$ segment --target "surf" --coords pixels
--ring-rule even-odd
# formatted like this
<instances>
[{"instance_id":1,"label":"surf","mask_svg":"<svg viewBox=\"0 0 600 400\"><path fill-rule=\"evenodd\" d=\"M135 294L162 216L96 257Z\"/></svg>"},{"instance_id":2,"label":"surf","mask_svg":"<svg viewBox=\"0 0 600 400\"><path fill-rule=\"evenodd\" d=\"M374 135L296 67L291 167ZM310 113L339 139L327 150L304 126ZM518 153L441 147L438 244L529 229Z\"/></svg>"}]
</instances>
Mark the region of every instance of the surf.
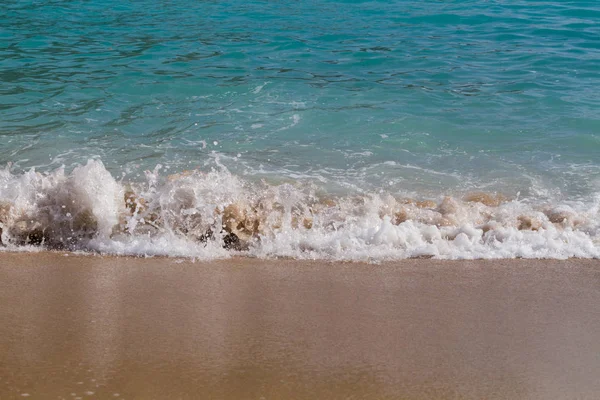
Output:
<instances>
[{"instance_id":1,"label":"surf","mask_svg":"<svg viewBox=\"0 0 600 400\"><path fill-rule=\"evenodd\" d=\"M140 256L171 256L212 259L240 256L266 258L289 257L299 259L374 261L395 260L416 257L431 257L444 259L507 258L599 258L600 252L599 197L589 202L575 201L552 202L546 199L514 198L498 193L470 192L461 197L442 195L436 198L409 198L382 192L355 194L333 194L314 184L300 181L277 184L244 180L224 167L183 171L173 174L161 173L161 167L146 171L142 182L128 182L114 178L100 160L89 160L68 173L62 168L43 173L32 170L14 174L8 167L0 171L0 236L3 250L66 250Z\"/></svg>"}]
</instances>

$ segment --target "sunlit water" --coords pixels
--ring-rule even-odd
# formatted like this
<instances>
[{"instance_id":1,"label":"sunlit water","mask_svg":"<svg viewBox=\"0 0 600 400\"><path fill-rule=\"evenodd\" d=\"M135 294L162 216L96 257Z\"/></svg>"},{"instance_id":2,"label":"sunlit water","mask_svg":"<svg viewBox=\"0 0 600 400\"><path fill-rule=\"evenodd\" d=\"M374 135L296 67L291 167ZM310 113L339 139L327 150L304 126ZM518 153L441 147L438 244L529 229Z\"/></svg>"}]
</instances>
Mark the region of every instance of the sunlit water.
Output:
<instances>
[{"instance_id":1,"label":"sunlit water","mask_svg":"<svg viewBox=\"0 0 600 400\"><path fill-rule=\"evenodd\" d=\"M600 256L598 213L600 186L600 7L595 1L551 2L514 1L388 2L371 1L273 2L262 1L176 2L4 1L0 7L0 165L6 166L0 177L2 241L10 246L36 244L134 254L180 254L219 257L232 253L221 246L227 233L244 240L239 248L258 256L371 259L432 255L442 257L596 257ZM493 199L471 201L481 191Z\"/></svg>"}]
</instances>

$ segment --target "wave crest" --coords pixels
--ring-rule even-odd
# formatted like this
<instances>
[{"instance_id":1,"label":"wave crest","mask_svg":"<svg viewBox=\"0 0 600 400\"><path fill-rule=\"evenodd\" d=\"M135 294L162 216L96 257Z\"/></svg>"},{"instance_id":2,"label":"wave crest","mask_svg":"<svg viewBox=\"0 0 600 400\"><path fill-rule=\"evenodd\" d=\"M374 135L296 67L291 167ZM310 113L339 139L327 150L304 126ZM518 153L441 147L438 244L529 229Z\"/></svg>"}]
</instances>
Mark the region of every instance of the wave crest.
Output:
<instances>
[{"instance_id":1,"label":"wave crest","mask_svg":"<svg viewBox=\"0 0 600 400\"><path fill-rule=\"evenodd\" d=\"M312 185L298 182L273 185L245 181L223 168L207 171L193 170L167 176L160 176L160 165L153 171L147 171L145 183L118 182L99 161L91 160L67 174L63 168L44 174L32 170L22 174L13 174L7 169L0 171L0 241L6 250L40 246L45 248L93 251L115 254L184 256L205 258L224 258L233 254L260 257L287 257L316 259L380 261L413 257L462 258L534 258L600 257L598 201L554 203L532 199L511 199L495 193L469 193L461 198L443 196L436 200L400 198L387 194L333 196Z\"/></svg>"}]
</instances>

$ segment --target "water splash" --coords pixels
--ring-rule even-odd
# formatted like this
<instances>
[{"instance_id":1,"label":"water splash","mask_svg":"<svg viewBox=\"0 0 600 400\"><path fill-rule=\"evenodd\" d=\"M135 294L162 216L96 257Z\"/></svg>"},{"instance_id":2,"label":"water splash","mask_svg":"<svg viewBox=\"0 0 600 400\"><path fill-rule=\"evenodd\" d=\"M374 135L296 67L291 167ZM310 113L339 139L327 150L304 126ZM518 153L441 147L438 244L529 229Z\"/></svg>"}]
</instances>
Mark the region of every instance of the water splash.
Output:
<instances>
[{"instance_id":1,"label":"water splash","mask_svg":"<svg viewBox=\"0 0 600 400\"><path fill-rule=\"evenodd\" d=\"M256 257L291 257L301 259L358 260L382 261L424 256L449 259L472 258L537 258L600 257L599 200L553 203L546 200L508 198L499 194L470 193L461 198L443 196L437 199L402 198L383 193L370 193L358 195L330 195L312 184L297 182L274 185L263 182L248 182L231 173L222 165L205 171L192 170L170 175L161 175L161 166L145 172L145 182L118 182L105 168L101 161L90 160L67 174L63 168L47 173L31 171L13 174L8 167L0 171L0 238L5 249L67 249L115 254L183 256L210 259L241 255Z\"/></svg>"}]
</instances>

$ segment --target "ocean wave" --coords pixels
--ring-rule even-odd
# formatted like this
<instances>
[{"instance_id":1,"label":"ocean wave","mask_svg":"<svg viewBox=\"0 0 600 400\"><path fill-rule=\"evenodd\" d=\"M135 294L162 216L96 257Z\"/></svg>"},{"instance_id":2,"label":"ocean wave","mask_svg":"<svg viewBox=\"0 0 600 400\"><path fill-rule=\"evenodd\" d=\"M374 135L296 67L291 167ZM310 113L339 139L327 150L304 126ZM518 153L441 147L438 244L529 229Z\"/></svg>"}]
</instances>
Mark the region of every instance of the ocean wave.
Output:
<instances>
[{"instance_id":1,"label":"ocean wave","mask_svg":"<svg viewBox=\"0 0 600 400\"><path fill-rule=\"evenodd\" d=\"M192 170L170 175L161 174L161 166L145 172L145 182L125 182L116 180L99 160L91 160L68 173L62 168L46 173L35 172L13 173L8 167L0 171L0 248L7 250L61 249L123 255L151 256L158 255L205 259L226 258L234 255L265 258L285 257L307 259L380 261L419 257L451 259L498 258L600 258L600 196L587 201L560 202L531 198L508 198L498 193L467 193L461 197L441 196L435 199L405 198L383 193L352 195L333 195L312 184L299 182L276 185L243 180L222 166L205 171Z\"/></svg>"}]
</instances>

